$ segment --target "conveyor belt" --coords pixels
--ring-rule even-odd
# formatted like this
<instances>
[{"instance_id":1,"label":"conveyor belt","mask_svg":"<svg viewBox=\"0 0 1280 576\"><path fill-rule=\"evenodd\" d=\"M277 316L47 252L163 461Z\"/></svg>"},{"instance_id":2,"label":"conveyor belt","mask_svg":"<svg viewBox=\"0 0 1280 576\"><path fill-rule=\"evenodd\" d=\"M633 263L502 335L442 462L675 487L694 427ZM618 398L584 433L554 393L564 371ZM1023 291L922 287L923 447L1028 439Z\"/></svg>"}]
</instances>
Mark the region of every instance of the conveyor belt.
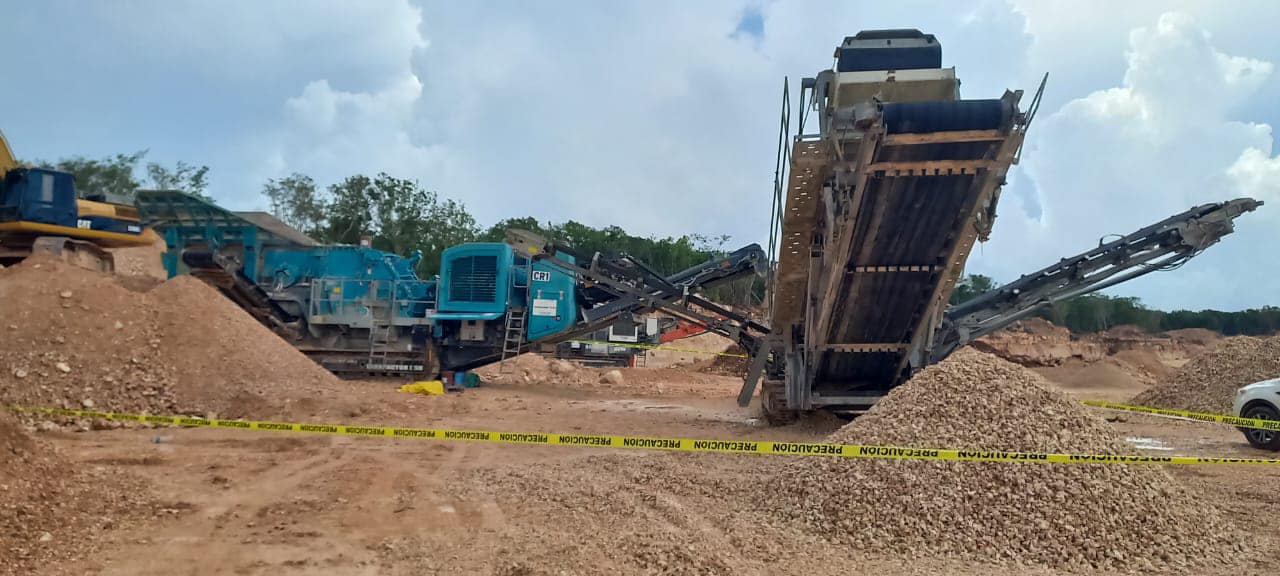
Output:
<instances>
[{"instance_id":1,"label":"conveyor belt","mask_svg":"<svg viewBox=\"0 0 1280 576\"><path fill-rule=\"evenodd\" d=\"M842 398L873 398L901 382L940 319L940 312L978 235L978 217L996 195L1023 136L1016 123L1016 94L1000 100L884 104L879 119L864 128L814 142L797 141L787 193L776 281L772 328L776 334L803 334L803 367L811 387L798 390L788 383L788 404L798 408L843 404ZM822 201L823 193L833 196L831 208ZM837 141L843 148L838 155L830 152Z\"/></svg>"},{"instance_id":2,"label":"conveyor belt","mask_svg":"<svg viewBox=\"0 0 1280 576\"><path fill-rule=\"evenodd\" d=\"M808 280L812 244L819 212L822 205L821 195L831 161L831 151L827 142L820 140L796 141L792 151L792 161L782 222L781 243L775 275L774 299L771 326L774 331L780 333L803 318L804 295Z\"/></svg>"}]
</instances>

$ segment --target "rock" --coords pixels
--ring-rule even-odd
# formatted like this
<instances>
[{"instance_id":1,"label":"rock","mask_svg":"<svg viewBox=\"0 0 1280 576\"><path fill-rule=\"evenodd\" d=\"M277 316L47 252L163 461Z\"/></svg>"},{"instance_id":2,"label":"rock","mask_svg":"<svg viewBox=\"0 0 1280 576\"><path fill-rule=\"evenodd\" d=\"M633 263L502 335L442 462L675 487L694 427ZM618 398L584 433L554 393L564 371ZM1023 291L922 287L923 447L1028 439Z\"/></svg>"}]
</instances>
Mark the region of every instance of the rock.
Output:
<instances>
[{"instance_id":1,"label":"rock","mask_svg":"<svg viewBox=\"0 0 1280 576\"><path fill-rule=\"evenodd\" d=\"M54 539L53 535L49 532L43 532L38 539L39 542L50 542Z\"/></svg>"},{"instance_id":2,"label":"rock","mask_svg":"<svg viewBox=\"0 0 1280 576\"><path fill-rule=\"evenodd\" d=\"M66 362L61 362L55 363L55 368L60 371L64 373L71 373L71 368Z\"/></svg>"},{"instance_id":3,"label":"rock","mask_svg":"<svg viewBox=\"0 0 1280 576\"><path fill-rule=\"evenodd\" d=\"M1232 547L1249 539L1217 510L1212 495L1195 493L1158 467L1096 464L981 463L902 460L804 458L787 463L772 480L759 484L760 502L781 520L802 522L841 545L877 552L947 556L1004 563L1025 563L1058 567L1097 566L1106 570L1148 562L1170 568L1231 562L1237 554ZM1135 453L1101 417L1055 389L1032 371L987 354L964 348L945 361L925 369L826 440L831 443L1024 452L1123 455Z\"/></svg>"},{"instance_id":4,"label":"rock","mask_svg":"<svg viewBox=\"0 0 1280 576\"><path fill-rule=\"evenodd\" d=\"M601 383L605 383L619 386L624 384L625 380L621 372L617 370L611 370L604 373L601 377Z\"/></svg>"},{"instance_id":5,"label":"rock","mask_svg":"<svg viewBox=\"0 0 1280 576\"><path fill-rule=\"evenodd\" d=\"M1217 349L1194 358L1183 366L1168 379L1134 397L1130 402L1141 405L1203 412L1230 413L1237 388L1256 382L1280 376L1280 335L1263 338L1241 336L1229 338Z\"/></svg>"},{"instance_id":6,"label":"rock","mask_svg":"<svg viewBox=\"0 0 1280 576\"><path fill-rule=\"evenodd\" d=\"M64 290L59 293L60 297L64 299L71 298L73 294L73 292L69 290Z\"/></svg>"},{"instance_id":7,"label":"rock","mask_svg":"<svg viewBox=\"0 0 1280 576\"><path fill-rule=\"evenodd\" d=\"M570 374L576 371L576 367L570 362L561 359L555 361L550 364L549 368L552 373L559 375L565 375Z\"/></svg>"},{"instance_id":8,"label":"rock","mask_svg":"<svg viewBox=\"0 0 1280 576\"><path fill-rule=\"evenodd\" d=\"M81 406L87 409L91 409L96 405L92 399L86 398L81 400Z\"/></svg>"},{"instance_id":9,"label":"rock","mask_svg":"<svg viewBox=\"0 0 1280 576\"><path fill-rule=\"evenodd\" d=\"M119 320L115 321L114 326L115 330L120 330L124 328L124 324L120 321Z\"/></svg>"},{"instance_id":10,"label":"rock","mask_svg":"<svg viewBox=\"0 0 1280 576\"><path fill-rule=\"evenodd\" d=\"M45 420L41 420L37 425L37 429L43 432L50 432L60 430L60 426L55 423L51 421Z\"/></svg>"},{"instance_id":11,"label":"rock","mask_svg":"<svg viewBox=\"0 0 1280 576\"><path fill-rule=\"evenodd\" d=\"M27 371L21 368L15 368L13 371L13 375L17 378L21 379L26 377L29 373Z\"/></svg>"}]
</instances>

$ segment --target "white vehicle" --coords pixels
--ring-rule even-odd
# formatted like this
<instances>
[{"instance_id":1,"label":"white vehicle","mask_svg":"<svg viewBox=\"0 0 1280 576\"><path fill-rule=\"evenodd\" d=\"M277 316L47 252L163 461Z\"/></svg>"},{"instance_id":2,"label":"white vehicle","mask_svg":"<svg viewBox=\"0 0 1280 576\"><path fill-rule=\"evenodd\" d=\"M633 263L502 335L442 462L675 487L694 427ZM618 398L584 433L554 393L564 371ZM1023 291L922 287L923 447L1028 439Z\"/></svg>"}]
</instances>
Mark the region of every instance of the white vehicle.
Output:
<instances>
[{"instance_id":1,"label":"white vehicle","mask_svg":"<svg viewBox=\"0 0 1280 576\"><path fill-rule=\"evenodd\" d=\"M1237 390L1233 407L1234 413L1241 417L1271 420L1280 420L1280 377L1247 385ZM1251 445L1257 448L1280 451L1280 432L1253 428L1239 428Z\"/></svg>"}]
</instances>

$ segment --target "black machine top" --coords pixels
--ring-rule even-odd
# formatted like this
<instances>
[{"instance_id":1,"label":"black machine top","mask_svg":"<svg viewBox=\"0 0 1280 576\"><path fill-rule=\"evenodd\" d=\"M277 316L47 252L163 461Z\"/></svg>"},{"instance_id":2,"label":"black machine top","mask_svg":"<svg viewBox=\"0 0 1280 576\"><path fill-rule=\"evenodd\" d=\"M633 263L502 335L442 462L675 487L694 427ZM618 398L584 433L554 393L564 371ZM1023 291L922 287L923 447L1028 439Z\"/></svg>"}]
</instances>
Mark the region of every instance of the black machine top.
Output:
<instances>
[{"instance_id":1,"label":"black machine top","mask_svg":"<svg viewBox=\"0 0 1280 576\"><path fill-rule=\"evenodd\" d=\"M854 36L846 37L836 51L838 72L886 70L930 69L941 68L941 46L934 35L923 33L916 29L863 30Z\"/></svg>"}]
</instances>

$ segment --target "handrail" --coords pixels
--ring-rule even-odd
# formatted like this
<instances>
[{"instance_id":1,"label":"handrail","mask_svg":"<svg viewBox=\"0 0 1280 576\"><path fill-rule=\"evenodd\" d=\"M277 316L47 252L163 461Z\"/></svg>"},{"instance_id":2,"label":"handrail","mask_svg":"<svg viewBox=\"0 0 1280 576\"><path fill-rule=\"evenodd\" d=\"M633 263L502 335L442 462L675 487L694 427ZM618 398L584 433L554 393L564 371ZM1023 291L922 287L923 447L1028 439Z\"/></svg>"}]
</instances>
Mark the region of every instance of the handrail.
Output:
<instances>
[{"instance_id":1,"label":"handrail","mask_svg":"<svg viewBox=\"0 0 1280 576\"><path fill-rule=\"evenodd\" d=\"M775 171L767 256L771 273L777 260L785 200L784 194L790 163L790 123L791 115L789 89L789 79L784 77L778 141L775 163ZM765 303L768 313L772 312L774 284L774 274L770 273L765 277Z\"/></svg>"}]
</instances>

